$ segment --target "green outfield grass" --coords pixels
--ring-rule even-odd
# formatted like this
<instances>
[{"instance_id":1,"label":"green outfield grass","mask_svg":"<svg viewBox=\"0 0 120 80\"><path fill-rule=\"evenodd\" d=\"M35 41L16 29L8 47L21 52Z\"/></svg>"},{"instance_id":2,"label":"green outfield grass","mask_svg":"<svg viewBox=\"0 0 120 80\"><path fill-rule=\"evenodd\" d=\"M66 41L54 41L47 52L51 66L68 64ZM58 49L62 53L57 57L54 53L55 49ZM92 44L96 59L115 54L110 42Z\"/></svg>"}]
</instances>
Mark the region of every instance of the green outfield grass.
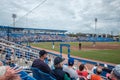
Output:
<instances>
[{"instance_id":1,"label":"green outfield grass","mask_svg":"<svg viewBox=\"0 0 120 80\"><path fill-rule=\"evenodd\" d=\"M84 58L96 60L108 62L118 64L120 64L120 47L119 49L109 50L83 50L79 51L78 48L78 43L76 42L71 42L69 43L69 42L65 44L70 44L71 46L71 55L72 55ZM50 42L42 42L38 43L32 43L31 45L40 48L38 47L43 48L50 50L54 50L52 48L52 43ZM98 43L97 44L97 45L101 44L105 45L103 44L111 44L111 45L115 44L120 45L120 42L102 42L104 43L100 42ZM59 53L60 49L59 48L60 42L55 42L55 47L54 51L58 51ZM82 46L90 46L93 44L90 42L82 42ZM63 53L67 54L67 48L64 47L63 49ZM76 49L73 49L74 48Z\"/></svg>"}]
</instances>

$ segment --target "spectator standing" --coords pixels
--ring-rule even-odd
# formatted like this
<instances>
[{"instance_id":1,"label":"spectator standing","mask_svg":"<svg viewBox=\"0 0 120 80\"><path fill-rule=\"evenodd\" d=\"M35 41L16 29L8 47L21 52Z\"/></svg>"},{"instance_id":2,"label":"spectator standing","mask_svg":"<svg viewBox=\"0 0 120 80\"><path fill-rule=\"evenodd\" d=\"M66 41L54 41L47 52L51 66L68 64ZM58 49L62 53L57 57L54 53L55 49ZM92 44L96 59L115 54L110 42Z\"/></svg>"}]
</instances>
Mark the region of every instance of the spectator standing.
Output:
<instances>
[{"instance_id":1,"label":"spectator standing","mask_svg":"<svg viewBox=\"0 0 120 80\"><path fill-rule=\"evenodd\" d=\"M92 46L95 47L96 46L96 42L94 40Z\"/></svg>"},{"instance_id":2,"label":"spectator standing","mask_svg":"<svg viewBox=\"0 0 120 80\"><path fill-rule=\"evenodd\" d=\"M52 49L54 49L55 48L55 44L53 40L52 45Z\"/></svg>"},{"instance_id":3,"label":"spectator standing","mask_svg":"<svg viewBox=\"0 0 120 80\"><path fill-rule=\"evenodd\" d=\"M80 41L79 44L79 50L81 50L82 45Z\"/></svg>"}]
</instances>

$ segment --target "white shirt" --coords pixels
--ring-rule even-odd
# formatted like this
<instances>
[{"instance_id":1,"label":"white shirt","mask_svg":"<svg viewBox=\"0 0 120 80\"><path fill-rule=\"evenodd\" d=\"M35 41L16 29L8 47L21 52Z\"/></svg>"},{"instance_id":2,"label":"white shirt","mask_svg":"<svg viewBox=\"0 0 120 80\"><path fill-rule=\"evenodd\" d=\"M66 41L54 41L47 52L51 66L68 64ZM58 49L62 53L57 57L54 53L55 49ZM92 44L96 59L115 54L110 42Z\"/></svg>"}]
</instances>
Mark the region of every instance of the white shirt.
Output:
<instances>
[{"instance_id":1,"label":"white shirt","mask_svg":"<svg viewBox=\"0 0 120 80\"><path fill-rule=\"evenodd\" d=\"M73 78L77 79L78 77L78 75L76 71L72 68L65 65L63 65L63 71L67 72L68 74L69 72L70 77Z\"/></svg>"}]
</instances>

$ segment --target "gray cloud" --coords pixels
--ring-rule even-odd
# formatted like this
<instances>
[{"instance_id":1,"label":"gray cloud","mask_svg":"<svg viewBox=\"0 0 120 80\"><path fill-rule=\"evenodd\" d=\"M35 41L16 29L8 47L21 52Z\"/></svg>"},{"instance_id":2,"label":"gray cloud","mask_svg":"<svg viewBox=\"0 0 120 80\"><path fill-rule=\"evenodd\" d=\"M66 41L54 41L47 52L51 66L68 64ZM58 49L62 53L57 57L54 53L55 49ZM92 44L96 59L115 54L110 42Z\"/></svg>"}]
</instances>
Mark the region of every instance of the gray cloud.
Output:
<instances>
[{"instance_id":1,"label":"gray cloud","mask_svg":"<svg viewBox=\"0 0 120 80\"><path fill-rule=\"evenodd\" d=\"M95 28L94 19L97 18L98 18L97 27L97 32L100 33L109 33L112 31L116 34L120 32L120 10L120 0L48 0L48 1L28 15L22 18L18 21L16 22L16 26L25 27L39 28L56 29L65 29L69 31L70 32L84 32L89 33L87 32L95 33L94 26ZM16 13L18 17L17 17L16 21L17 20L22 16L24 15L39 3L44 0L31 0L33 1L27 0L1 0L0 7L0 25L9 25L12 23L12 19L11 15L14 13Z\"/></svg>"}]
</instances>

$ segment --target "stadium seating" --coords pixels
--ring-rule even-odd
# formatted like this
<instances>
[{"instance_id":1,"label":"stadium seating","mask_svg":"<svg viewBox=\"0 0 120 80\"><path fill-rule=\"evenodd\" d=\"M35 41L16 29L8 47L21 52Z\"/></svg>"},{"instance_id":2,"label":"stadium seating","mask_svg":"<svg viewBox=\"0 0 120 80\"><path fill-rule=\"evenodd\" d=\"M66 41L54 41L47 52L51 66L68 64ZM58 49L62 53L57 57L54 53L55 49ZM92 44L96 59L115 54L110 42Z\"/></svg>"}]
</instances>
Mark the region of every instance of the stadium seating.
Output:
<instances>
[{"instance_id":1,"label":"stadium seating","mask_svg":"<svg viewBox=\"0 0 120 80\"><path fill-rule=\"evenodd\" d=\"M106 71L102 71L101 76L107 77L106 76L107 72Z\"/></svg>"},{"instance_id":2,"label":"stadium seating","mask_svg":"<svg viewBox=\"0 0 120 80\"><path fill-rule=\"evenodd\" d=\"M36 79L28 75L25 71L22 71L18 73L20 76L22 80L36 80Z\"/></svg>"},{"instance_id":3,"label":"stadium seating","mask_svg":"<svg viewBox=\"0 0 120 80\"><path fill-rule=\"evenodd\" d=\"M38 80L57 80L48 74L43 72L36 68L31 67L32 73L33 73L33 77Z\"/></svg>"},{"instance_id":4,"label":"stadium seating","mask_svg":"<svg viewBox=\"0 0 120 80\"><path fill-rule=\"evenodd\" d=\"M30 76L25 77L27 78L21 79L24 80L36 80L36 79Z\"/></svg>"},{"instance_id":5,"label":"stadium seating","mask_svg":"<svg viewBox=\"0 0 120 80\"><path fill-rule=\"evenodd\" d=\"M29 75L24 71L22 71L17 74L20 74L20 77L23 79L27 77Z\"/></svg>"},{"instance_id":6,"label":"stadium seating","mask_svg":"<svg viewBox=\"0 0 120 80\"><path fill-rule=\"evenodd\" d=\"M2 46L5 46L5 51L6 53L4 54L7 54L11 56L12 55L11 52L11 48L15 49L15 57L21 58L21 57L26 59L27 60L31 60L31 57L35 58L33 59L38 58L38 52L41 50L30 47L26 47L21 44L16 44L12 42L4 40L0 40ZM44 73L39 70L35 68L31 68L31 69L33 73L33 77L37 78L35 79L37 80L55 80L53 77L48 74ZM22 72L18 73L22 75L20 75L22 79L23 80L36 80L30 76L25 72L23 70ZM85 60L78 58L76 58L74 59L80 62L85 62L91 64L95 64L93 65L97 64L97 62L89 60ZM59 54L55 54L50 52L47 54L55 56L59 56ZM113 69L115 67L111 65L108 65L109 70L110 69ZM104 63L100 63L99 62L100 66L104 66ZM23 57L23 53L20 52L25 52L24 55ZM46 62L47 63L48 63L47 59ZM104 76L106 75L101 75Z\"/></svg>"}]
</instances>

